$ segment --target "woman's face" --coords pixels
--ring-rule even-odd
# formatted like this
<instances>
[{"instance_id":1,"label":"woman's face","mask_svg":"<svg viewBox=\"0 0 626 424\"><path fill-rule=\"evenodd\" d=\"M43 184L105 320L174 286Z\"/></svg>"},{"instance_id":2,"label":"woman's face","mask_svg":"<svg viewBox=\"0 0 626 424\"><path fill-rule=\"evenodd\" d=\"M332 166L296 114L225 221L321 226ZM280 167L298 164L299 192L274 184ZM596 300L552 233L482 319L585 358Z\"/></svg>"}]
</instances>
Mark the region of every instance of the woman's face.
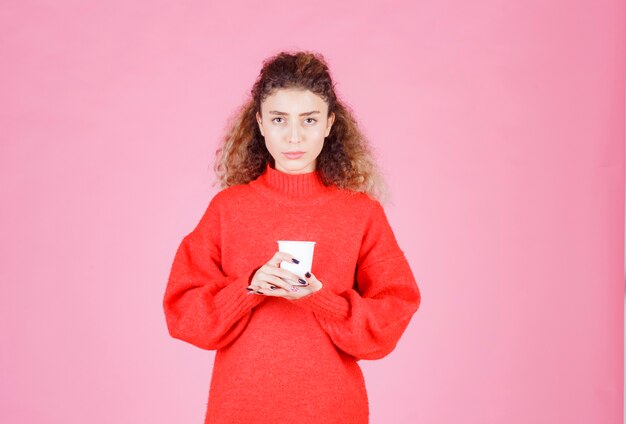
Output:
<instances>
[{"instance_id":1,"label":"woman's face","mask_svg":"<svg viewBox=\"0 0 626 424\"><path fill-rule=\"evenodd\" d=\"M335 118L334 112L327 119L328 105L323 99L309 90L293 89L280 89L272 95L267 97L261 104L261 117L257 111L256 117L261 133L264 137L266 146L275 161L275 169L290 174L301 174L315 171L317 162L316 158L322 150L324 140L329 134ZM288 155L289 152L302 152L298 155Z\"/></svg>"}]
</instances>

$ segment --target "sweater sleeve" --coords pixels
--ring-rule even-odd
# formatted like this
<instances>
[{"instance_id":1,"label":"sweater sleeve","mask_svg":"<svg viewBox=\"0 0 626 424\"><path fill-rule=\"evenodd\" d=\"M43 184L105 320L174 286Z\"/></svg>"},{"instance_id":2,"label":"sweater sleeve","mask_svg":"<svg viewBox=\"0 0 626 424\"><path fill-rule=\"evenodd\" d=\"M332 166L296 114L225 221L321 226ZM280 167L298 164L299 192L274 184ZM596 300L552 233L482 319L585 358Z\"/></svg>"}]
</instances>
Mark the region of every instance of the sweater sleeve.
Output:
<instances>
[{"instance_id":1,"label":"sweater sleeve","mask_svg":"<svg viewBox=\"0 0 626 424\"><path fill-rule=\"evenodd\" d=\"M171 336L207 350L216 350L226 346L238 337L244 330L252 314L252 309L267 297L259 295L249 295L246 289L256 269L245 275L226 276L222 270L221 264L220 229L220 211L214 197L195 229L183 238L175 254L163 300L163 305L167 326Z\"/></svg>"},{"instance_id":2,"label":"sweater sleeve","mask_svg":"<svg viewBox=\"0 0 626 424\"><path fill-rule=\"evenodd\" d=\"M403 252L398 245L381 204L375 200L362 241L356 270L354 287L337 294L325 286L316 292L292 301L297 305L311 310L336 347L360 360L365 359L373 360L383 358L394 349L420 304L421 296L419 288Z\"/></svg>"}]
</instances>

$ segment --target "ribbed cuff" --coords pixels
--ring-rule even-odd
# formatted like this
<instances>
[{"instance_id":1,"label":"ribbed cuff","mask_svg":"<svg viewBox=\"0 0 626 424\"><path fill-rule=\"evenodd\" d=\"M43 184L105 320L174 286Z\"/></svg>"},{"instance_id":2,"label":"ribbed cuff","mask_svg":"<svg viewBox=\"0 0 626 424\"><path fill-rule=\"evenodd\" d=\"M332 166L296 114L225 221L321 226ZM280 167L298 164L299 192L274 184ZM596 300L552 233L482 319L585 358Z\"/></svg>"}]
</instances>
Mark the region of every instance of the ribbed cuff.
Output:
<instances>
[{"instance_id":1,"label":"ribbed cuff","mask_svg":"<svg viewBox=\"0 0 626 424\"><path fill-rule=\"evenodd\" d=\"M314 313L323 317L338 320L348 319L350 306L347 299L333 292L329 288L322 287L321 289L313 293L298 299L292 300L294 304L313 311Z\"/></svg>"},{"instance_id":2,"label":"ribbed cuff","mask_svg":"<svg viewBox=\"0 0 626 424\"><path fill-rule=\"evenodd\" d=\"M237 278L217 292L213 300L216 308L223 320L233 322L237 320L247 313L253 308L262 302L267 297L263 295L251 294L246 288L250 283L250 275Z\"/></svg>"}]
</instances>

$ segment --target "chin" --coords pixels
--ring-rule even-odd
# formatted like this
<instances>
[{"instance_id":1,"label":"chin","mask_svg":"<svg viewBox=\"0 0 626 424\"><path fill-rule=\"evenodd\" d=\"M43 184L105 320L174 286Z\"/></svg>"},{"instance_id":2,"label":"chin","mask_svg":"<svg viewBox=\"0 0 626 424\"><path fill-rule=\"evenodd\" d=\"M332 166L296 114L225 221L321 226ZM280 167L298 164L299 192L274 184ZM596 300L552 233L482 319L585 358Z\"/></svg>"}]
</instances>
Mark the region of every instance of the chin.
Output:
<instances>
[{"instance_id":1,"label":"chin","mask_svg":"<svg viewBox=\"0 0 626 424\"><path fill-rule=\"evenodd\" d=\"M307 172L312 172L315 168L314 164L305 161L301 159L288 161L280 161L276 162L282 168L288 171L293 172L298 172L302 173ZM307 170L305 169L311 167L311 170Z\"/></svg>"}]
</instances>

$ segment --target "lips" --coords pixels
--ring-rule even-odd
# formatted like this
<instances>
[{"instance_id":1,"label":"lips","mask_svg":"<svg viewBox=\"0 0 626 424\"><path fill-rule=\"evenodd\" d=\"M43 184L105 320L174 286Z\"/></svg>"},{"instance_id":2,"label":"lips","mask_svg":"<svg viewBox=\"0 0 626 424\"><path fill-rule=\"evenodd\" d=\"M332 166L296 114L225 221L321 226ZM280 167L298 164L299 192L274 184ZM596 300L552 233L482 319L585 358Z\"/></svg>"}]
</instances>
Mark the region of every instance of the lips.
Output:
<instances>
[{"instance_id":1,"label":"lips","mask_svg":"<svg viewBox=\"0 0 626 424\"><path fill-rule=\"evenodd\" d=\"M301 157L304 153L305 152L295 151L293 152L283 152L283 153L287 158L292 159L297 159Z\"/></svg>"}]
</instances>

